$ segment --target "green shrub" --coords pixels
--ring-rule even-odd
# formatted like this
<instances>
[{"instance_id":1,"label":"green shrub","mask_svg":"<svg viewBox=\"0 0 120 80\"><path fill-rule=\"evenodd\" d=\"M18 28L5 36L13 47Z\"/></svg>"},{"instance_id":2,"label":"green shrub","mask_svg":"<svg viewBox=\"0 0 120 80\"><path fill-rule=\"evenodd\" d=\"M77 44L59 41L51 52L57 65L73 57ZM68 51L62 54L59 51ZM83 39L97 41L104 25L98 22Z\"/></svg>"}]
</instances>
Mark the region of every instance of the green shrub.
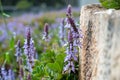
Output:
<instances>
[{"instance_id":1,"label":"green shrub","mask_svg":"<svg viewBox=\"0 0 120 80\"><path fill-rule=\"evenodd\" d=\"M18 2L16 6L17 10L18 9L24 10L30 8L32 5L32 3L25 0L22 0Z\"/></svg>"},{"instance_id":2,"label":"green shrub","mask_svg":"<svg viewBox=\"0 0 120 80\"><path fill-rule=\"evenodd\" d=\"M110 8L115 9L120 9L120 0L99 0L102 6L108 9Z\"/></svg>"}]
</instances>

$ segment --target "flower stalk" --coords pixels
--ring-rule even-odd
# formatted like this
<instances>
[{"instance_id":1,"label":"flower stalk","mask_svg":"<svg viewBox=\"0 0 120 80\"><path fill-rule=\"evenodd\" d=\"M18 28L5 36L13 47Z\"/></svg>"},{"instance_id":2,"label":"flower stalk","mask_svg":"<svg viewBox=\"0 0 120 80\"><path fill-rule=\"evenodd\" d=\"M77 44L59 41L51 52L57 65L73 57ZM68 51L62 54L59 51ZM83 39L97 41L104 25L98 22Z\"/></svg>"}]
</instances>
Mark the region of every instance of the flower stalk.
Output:
<instances>
[{"instance_id":1,"label":"flower stalk","mask_svg":"<svg viewBox=\"0 0 120 80\"><path fill-rule=\"evenodd\" d=\"M77 28L77 26L74 21L72 17L72 14L71 5L68 5L67 11L66 14L67 19L66 17L66 23L65 28L69 29L68 30L68 44L66 50L66 56L64 61L66 64L64 68L64 72L72 73L76 73L76 67L75 63L78 63L78 59L79 47L81 48L82 46L80 39L83 37L81 33L81 30Z\"/></svg>"},{"instance_id":2,"label":"flower stalk","mask_svg":"<svg viewBox=\"0 0 120 80\"><path fill-rule=\"evenodd\" d=\"M31 32L29 27L27 30L27 32L26 37L23 48L24 48L24 53L26 57L26 67L29 72L27 75L27 80L31 80L30 77L31 77L32 69L34 66L34 60L36 55L35 51L34 42L31 36Z\"/></svg>"}]
</instances>

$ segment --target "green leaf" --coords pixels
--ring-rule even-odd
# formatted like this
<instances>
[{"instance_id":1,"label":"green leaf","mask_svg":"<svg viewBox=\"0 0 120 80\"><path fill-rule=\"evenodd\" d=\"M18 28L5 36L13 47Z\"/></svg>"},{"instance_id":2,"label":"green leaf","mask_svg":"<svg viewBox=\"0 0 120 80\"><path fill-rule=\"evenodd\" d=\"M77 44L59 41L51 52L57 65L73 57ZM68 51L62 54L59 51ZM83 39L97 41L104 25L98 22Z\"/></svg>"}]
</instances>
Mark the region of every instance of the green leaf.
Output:
<instances>
[{"instance_id":1,"label":"green leaf","mask_svg":"<svg viewBox=\"0 0 120 80\"><path fill-rule=\"evenodd\" d=\"M44 64L43 66L42 64L38 66L33 70L33 74L34 74L40 77L44 76L45 72L44 68ZM37 75L38 74L40 75Z\"/></svg>"},{"instance_id":2,"label":"green leaf","mask_svg":"<svg viewBox=\"0 0 120 80\"><path fill-rule=\"evenodd\" d=\"M13 36L10 40L10 48L13 49L14 49L15 41L14 43L14 39Z\"/></svg>"},{"instance_id":3,"label":"green leaf","mask_svg":"<svg viewBox=\"0 0 120 80\"><path fill-rule=\"evenodd\" d=\"M6 52L5 55L6 62L10 63L10 57L9 52Z\"/></svg>"},{"instance_id":4,"label":"green leaf","mask_svg":"<svg viewBox=\"0 0 120 80\"><path fill-rule=\"evenodd\" d=\"M120 0L98 0L101 2L102 6L109 9L109 8L116 9L120 9Z\"/></svg>"},{"instance_id":5,"label":"green leaf","mask_svg":"<svg viewBox=\"0 0 120 80\"><path fill-rule=\"evenodd\" d=\"M56 57L56 61L59 65L61 69L63 69L64 61L64 57L65 59L66 54L62 53L60 55L59 53Z\"/></svg>"},{"instance_id":6,"label":"green leaf","mask_svg":"<svg viewBox=\"0 0 120 80\"><path fill-rule=\"evenodd\" d=\"M45 54L44 52L41 56L41 60L40 61L46 64L47 63L53 63L55 60L55 52L50 50L48 52L47 50Z\"/></svg>"},{"instance_id":7,"label":"green leaf","mask_svg":"<svg viewBox=\"0 0 120 80\"><path fill-rule=\"evenodd\" d=\"M57 72L61 72L61 69L58 63L57 62L53 63L49 63L45 66L52 71Z\"/></svg>"},{"instance_id":8,"label":"green leaf","mask_svg":"<svg viewBox=\"0 0 120 80\"><path fill-rule=\"evenodd\" d=\"M11 16L5 13L1 14L6 17L10 17Z\"/></svg>"}]
</instances>

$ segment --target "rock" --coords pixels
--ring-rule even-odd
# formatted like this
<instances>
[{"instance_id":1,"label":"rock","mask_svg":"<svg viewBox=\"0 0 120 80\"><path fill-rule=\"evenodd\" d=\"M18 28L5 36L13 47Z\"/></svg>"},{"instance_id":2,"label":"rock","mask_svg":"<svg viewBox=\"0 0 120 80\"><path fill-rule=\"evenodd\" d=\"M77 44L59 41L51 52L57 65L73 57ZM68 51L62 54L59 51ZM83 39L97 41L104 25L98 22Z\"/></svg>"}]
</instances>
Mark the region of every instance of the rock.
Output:
<instances>
[{"instance_id":1,"label":"rock","mask_svg":"<svg viewBox=\"0 0 120 80\"><path fill-rule=\"evenodd\" d=\"M81 26L80 26L83 32L84 37L82 42L83 46L80 55L79 54L80 60L79 64L80 66L80 75L79 73L80 80L120 80L120 10L108 9L110 10L101 7L99 4L90 4L92 5L87 5L82 7L81 11L80 22Z\"/></svg>"}]
</instances>

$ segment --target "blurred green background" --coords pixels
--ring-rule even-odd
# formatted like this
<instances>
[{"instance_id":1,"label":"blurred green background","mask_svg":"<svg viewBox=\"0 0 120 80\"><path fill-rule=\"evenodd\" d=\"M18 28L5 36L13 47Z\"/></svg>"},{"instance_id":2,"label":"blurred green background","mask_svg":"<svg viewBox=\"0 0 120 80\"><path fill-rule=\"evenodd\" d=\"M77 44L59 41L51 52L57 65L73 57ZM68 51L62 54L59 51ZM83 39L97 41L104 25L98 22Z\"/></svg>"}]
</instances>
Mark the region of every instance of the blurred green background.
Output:
<instances>
[{"instance_id":1,"label":"blurred green background","mask_svg":"<svg viewBox=\"0 0 120 80\"><path fill-rule=\"evenodd\" d=\"M1 1L3 5L4 10L8 11L13 10L23 10L27 9L31 10L40 9L52 9L50 8L59 9L64 7L68 4L71 4L73 6L78 6L78 1L80 0L1 0Z\"/></svg>"}]
</instances>

